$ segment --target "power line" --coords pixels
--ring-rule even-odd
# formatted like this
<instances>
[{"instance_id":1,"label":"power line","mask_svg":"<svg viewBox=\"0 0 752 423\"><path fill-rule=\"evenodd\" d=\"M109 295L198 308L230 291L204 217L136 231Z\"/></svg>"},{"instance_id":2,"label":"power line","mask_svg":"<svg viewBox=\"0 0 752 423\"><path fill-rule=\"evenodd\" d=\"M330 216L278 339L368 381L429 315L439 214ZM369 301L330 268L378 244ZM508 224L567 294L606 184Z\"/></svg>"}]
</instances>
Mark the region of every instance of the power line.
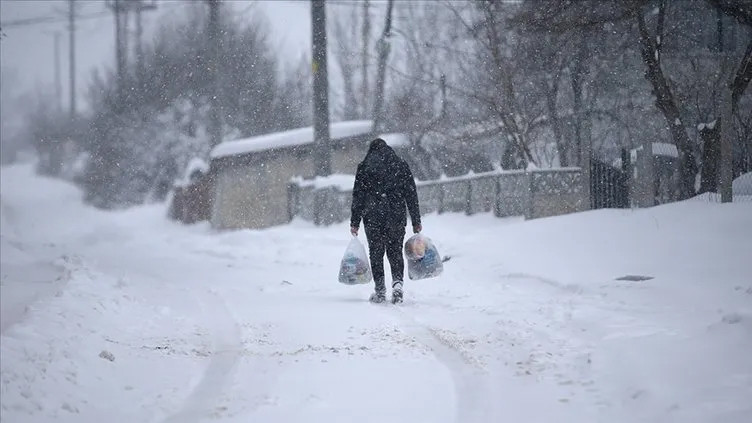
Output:
<instances>
[{"instance_id":1,"label":"power line","mask_svg":"<svg viewBox=\"0 0 752 423\"><path fill-rule=\"evenodd\" d=\"M0 23L0 27L4 29L8 28L29 26L41 24L54 23L68 23L68 16L38 16L36 17L19 19ZM104 11L82 15L77 15L76 20L84 20L97 19L110 16L110 11L104 9ZM178 7L191 5L191 2L183 2L179 3L172 3L161 8L164 10Z\"/></svg>"},{"instance_id":2,"label":"power line","mask_svg":"<svg viewBox=\"0 0 752 423\"><path fill-rule=\"evenodd\" d=\"M23 26L28 26L49 23L67 23L69 19L68 17L54 16L41 16L37 17L14 20L0 23L3 28L7 28ZM109 12L105 11L103 12L99 12L86 15L77 15L75 19L94 19L107 16Z\"/></svg>"}]
</instances>

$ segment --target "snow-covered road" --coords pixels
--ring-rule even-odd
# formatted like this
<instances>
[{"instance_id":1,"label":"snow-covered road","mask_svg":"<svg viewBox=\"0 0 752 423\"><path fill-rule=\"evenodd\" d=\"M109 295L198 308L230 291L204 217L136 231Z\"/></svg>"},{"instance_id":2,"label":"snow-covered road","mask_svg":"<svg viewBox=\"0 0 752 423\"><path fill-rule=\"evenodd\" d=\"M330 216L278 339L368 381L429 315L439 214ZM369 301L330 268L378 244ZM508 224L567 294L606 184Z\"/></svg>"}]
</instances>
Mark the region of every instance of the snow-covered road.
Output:
<instances>
[{"instance_id":1,"label":"snow-covered road","mask_svg":"<svg viewBox=\"0 0 752 423\"><path fill-rule=\"evenodd\" d=\"M349 237L347 223L322 229L303 222L268 230L215 233L204 224L187 227L167 221L163 204L103 213L82 205L80 192L66 183L34 176L29 164L2 169L2 260L1 415L3 422L202 422L206 421L315 422L638 422L746 422L752 414L752 212L752 201L727 205L691 201L645 210L607 210L533 221L458 215L426 216L424 226L443 254L451 257L441 278L406 283L406 301L402 306L368 304L369 287L337 284L337 267ZM640 283L614 280L629 273L655 277Z\"/></svg>"}]
</instances>

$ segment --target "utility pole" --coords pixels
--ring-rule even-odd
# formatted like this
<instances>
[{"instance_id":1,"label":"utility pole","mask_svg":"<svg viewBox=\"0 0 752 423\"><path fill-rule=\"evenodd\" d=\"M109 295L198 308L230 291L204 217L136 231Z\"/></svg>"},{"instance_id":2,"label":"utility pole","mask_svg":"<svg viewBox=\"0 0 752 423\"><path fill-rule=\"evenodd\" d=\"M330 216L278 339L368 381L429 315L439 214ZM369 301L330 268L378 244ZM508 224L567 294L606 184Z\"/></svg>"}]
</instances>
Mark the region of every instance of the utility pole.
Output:
<instances>
[{"instance_id":1,"label":"utility pole","mask_svg":"<svg viewBox=\"0 0 752 423\"><path fill-rule=\"evenodd\" d=\"M725 47L723 35L723 23L721 11L717 8L718 42L718 50L721 61L721 69L726 71L727 77L721 85L722 95L720 119L720 145L719 182L718 186L721 196L721 202L724 203L732 202L733 196L732 190L733 172L733 142L732 138L733 124L733 111L732 86L734 74L729 53Z\"/></svg>"},{"instance_id":2,"label":"utility pole","mask_svg":"<svg viewBox=\"0 0 752 423\"><path fill-rule=\"evenodd\" d=\"M142 87L143 79L143 60L142 39L143 33L142 12L157 9L156 0L106 0L106 5L113 11L115 27L116 61L116 68L118 97L122 102L125 92L125 85L128 79L127 70L129 45L129 33L128 29L130 12L131 10L135 11L136 29L134 44L136 64L135 76L140 89Z\"/></svg>"},{"instance_id":3,"label":"utility pole","mask_svg":"<svg viewBox=\"0 0 752 423\"><path fill-rule=\"evenodd\" d=\"M368 70L369 64L370 32L370 5L369 0L364 0L362 7L362 13L363 21L361 37L362 35L362 50L361 54L362 60L362 69L361 98L363 106L361 116L368 116L369 112L369 103L370 91Z\"/></svg>"},{"instance_id":4,"label":"utility pole","mask_svg":"<svg viewBox=\"0 0 752 423\"><path fill-rule=\"evenodd\" d=\"M136 69L137 79L140 89L143 77L143 60L142 37L143 34L142 19L143 2L139 1L136 10L136 20L135 49Z\"/></svg>"},{"instance_id":5,"label":"utility pole","mask_svg":"<svg viewBox=\"0 0 752 423\"><path fill-rule=\"evenodd\" d=\"M124 77L128 80L129 47L129 34L130 12L133 2L126 0L121 0L121 17L122 21L121 26L121 37L124 71Z\"/></svg>"},{"instance_id":6,"label":"utility pole","mask_svg":"<svg viewBox=\"0 0 752 423\"><path fill-rule=\"evenodd\" d=\"M314 155L315 173L318 177L331 175L328 93L327 50L326 21L325 0L311 0L312 26L312 47L313 97L314 143Z\"/></svg>"},{"instance_id":7,"label":"utility pole","mask_svg":"<svg viewBox=\"0 0 752 423\"><path fill-rule=\"evenodd\" d=\"M384 28L381 37L378 41L377 47L378 53L378 60L376 80L376 96L373 108L373 132L380 131L384 118L384 112L383 108L385 87L386 66L390 48L390 42L393 4L393 0L388 0Z\"/></svg>"},{"instance_id":8,"label":"utility pole","mask_svg":"<svg viewBox=\"0 0 752 423\"><path fill-rule=\"evenodd\" d=\"M55 81L56 107L59 113L63 111L62 85L61 76L60 43L61 35L59 31L54 32L54 61Z\"/></svg>"},{"instance_id":9,"label":"utility pole","mask_svg":"<svg viewBox=\"0 0 752 423\"><path fill-rule=\"evenodd\" d=\"M730 83L724 83L721 88L722 90L722 107L720 125L721 125L720 144L719 188L721 195L721 199L722 203L732 202L733 192L732 194L733 171L733 142L732 138L733 134L732 96Z\"/></svg>"},{"instance_id":10,"label":"utility pole","mask_svg":"<svg viewBox=\"0 0 752 423\"><path fill-rule=\"evenodd\" d=\"M221 43L219 29L219 24L220 0L207 0L209 7L209 17L207 30L210 48L209 64L208 69L211 86L210 99L210 120L209 125L210 145L215 146L222 141L222 119L220 99L219 70L219 66Z\"/></svg>"},{"instance_id":11,"label":"utility pole","mask_svg":"<svg viewBox=\"0 0 752 423\"><path fill-rule=\"evenodd\" d=\"M70 87L70 116L71 120L74 120L76 115L76 100L75 67L75 0L69 0L69 65Z\"/></svg>"},{"instance_id":12,"label":"utility pole","mask_svg":"<svg viewBox=\"0 0 752 423\"><path fill-rule=\"evenodd\" d=\"M135 11L136 29L134 44L136 67L136 80L140 88L142 88L143 80L144 68L143 41L142 43L143 31L142 13L145 11L154 10L157 8L156 4L156 0L131 0L130 5Z\"/></svg>"},{"instance_id":13,"label":"utility pole","mask_svg":"<svg viewBox=\"0 0 752 423\"><path fill-rule=\"evenodd\" d=\"M122 8L121 0L107 0L106 5L113 11L115 30L115 43L116 65L117 91L118 99L122 100L122 96L124 89L124 58L122 48L122 40L121 19L120 15Z\"/></svg>"}]
</instances>

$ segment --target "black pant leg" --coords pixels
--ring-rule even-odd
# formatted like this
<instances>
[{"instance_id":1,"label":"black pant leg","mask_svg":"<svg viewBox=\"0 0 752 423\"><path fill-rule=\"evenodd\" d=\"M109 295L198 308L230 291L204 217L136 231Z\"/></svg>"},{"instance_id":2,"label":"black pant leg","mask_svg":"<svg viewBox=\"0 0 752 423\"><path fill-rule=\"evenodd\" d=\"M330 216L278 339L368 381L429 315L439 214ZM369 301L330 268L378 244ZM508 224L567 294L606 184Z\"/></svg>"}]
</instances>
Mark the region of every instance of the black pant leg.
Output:
<instances>
[{"instance_id":1,"label":"black pant leg","mask_svg":"<svg viewBox=\"0 0 752 423\"><path fill-rule=\"evenodd\" d=\"M376 229L366 227L366 232L369 248L369 257L376 291L385 291L385 290L384 257L386 246L386 238L384 232Z\"/></svg>"},{"instance_id":2,"label":"black pant leg","mask_svg":"<svg viewBox=\"0 0 752 423\"><path fill-rule=\"evenodd\" d=\"M404 258L402 252L403 242L405 234L404 226L401 228L395 228L389 235L386 245L386 254L390 264L392 279L392 283L399 281L403 281L404 273Z\"/></svg>"}]
</instances>

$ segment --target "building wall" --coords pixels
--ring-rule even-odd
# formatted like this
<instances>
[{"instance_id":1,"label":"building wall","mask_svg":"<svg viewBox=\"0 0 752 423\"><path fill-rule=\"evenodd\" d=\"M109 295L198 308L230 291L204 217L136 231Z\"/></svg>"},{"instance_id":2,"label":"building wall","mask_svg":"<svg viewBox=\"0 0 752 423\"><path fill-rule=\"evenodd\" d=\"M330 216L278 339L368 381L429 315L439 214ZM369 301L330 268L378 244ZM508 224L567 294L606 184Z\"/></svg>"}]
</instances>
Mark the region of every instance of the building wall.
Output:
<instances>
[{"instance_id":1,"label":"building wall","mask_svg":"<svg viewBox=\"0 0 752 423\"><path fill-rule=\"evenodd\" d=\"M331 157L331 161L332 173L339 174L350 174L354 175L356 172L358 163L364 159L368 149L368 143L364 142L356 142L354 143L348 143L334 148Z\"/></svg>"},{"instance_id":2,"label":"building wall","mask_svg":"<svg viewBox=\"0 0 752 423\"><path fill-rule=\"evenodd\" d=\"M290 179L296 176L310 178L314 176L314 163L311 148L299 148L257 153L225 159L217 163L217 176L211 216L211 225L216 229L263 228L287 223L293 215L302 215L313 220L314 203L305 203L314 199L302 193L311 190L302 189L300 194L289 189ZM358 164L366 154L368 147L367 139L361 140L347 140L334 144L330 158L333 173L354 174ZM331 210L338 210L343 207L339 205ZM332 217L339 219L339 215Z\"/></svg>"},{"instance_id":3,"label":"building wall","mask_svg":"<svg viewBox=\"0 0 752 423\"><path fill-rule=\"evenodd\" d=\"M266 156L222 167L218 171L211 222L213 227L219 229L264 228L289 222L290 212L288 201L288 183L293 176L311 177L313 173L313 160L309 154L299 155L290 152Z\"/></svg>"}]
</instances>

